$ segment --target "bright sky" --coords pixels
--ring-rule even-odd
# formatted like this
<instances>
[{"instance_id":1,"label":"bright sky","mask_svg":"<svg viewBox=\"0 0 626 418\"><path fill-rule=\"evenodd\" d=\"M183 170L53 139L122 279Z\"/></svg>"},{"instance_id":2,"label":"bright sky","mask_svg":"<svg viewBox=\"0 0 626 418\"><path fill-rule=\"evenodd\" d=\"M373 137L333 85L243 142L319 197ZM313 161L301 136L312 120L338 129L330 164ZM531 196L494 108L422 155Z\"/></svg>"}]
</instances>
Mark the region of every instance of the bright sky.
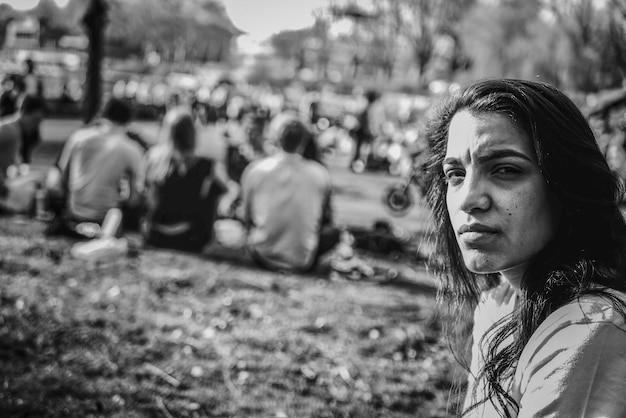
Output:
<instances>
[{"instance_id":1,"label":"bright sky","mask_svg":"<svg viewBox=\"0 0 626 418\"><path fill-rule=\"evenodd\" d=\"M222 0L227 12L235 26L248 33L250 39L257 42L265 40L275 33L285 30L300 29L312 25L314 21L313 11L317 9L326 8L330 0Z\"/></svg>"},{"instance_id":2,"label":"bright sky","mask_svg":"<svg viewBox=\"0 0 626 418\"><path fill-rule=\"evenodd\" d=\"M12 7L17 10L26 10L34 8L39 2L39 0L0 0L0 4L6 3ZM56 4L60 7L64 7L70 0L54 0Z\"/></svg>"}]
</instances>

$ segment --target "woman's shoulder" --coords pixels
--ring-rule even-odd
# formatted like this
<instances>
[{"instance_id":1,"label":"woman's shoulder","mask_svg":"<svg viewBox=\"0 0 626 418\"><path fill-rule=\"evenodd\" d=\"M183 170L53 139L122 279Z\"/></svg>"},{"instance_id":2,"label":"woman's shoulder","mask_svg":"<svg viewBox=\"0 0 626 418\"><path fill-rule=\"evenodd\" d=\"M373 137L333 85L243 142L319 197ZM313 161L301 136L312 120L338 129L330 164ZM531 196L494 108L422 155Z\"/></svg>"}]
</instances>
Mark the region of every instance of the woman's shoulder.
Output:
<instances>
[{"instance_id":1,"label":"woman's shoulder","mask_svg":"<svg viewBox=\"0 0 626 418\"><path fill-rule=\"evenodd\" d=\"M515 375L514 396L521 401L521 409L525 416L570 416L579 415L580 411L586 411L585 416L624 416L625 404L623 394L626 388L623 377L626 370L626 332L622 309L607 295L588 294L569 302L553 312L531 336L520 357ZM620 301L626 301L625 295L621 292L607 291Z\"/></svg>"},{"instance_id":2,"label":"woman's shoulder","mask_svg":"<svg viewBox=\"0 0 626 418\"><path fill-rule=\"evenodd\" d=\"M531 337L524 350L529 354L547 350L554 352L561 350L577 350L584 346L593 346L609 340L617 339L626 343L626 328L624 306L626 306L626 293L610 290L605 294L586 294L562 306L553 312L544 320ZM600 335L603 338L595 338Z\"/></svg>"},{"instance_id":3,"label":"woman's shoulder","mask_svg":"<svg viewBox=\"0 0 626 418\"><path fill-rule=\"evenodd\" d=\"M625 322L624 318L626 305L626 294L615 290L606 290L605 293L594 293L586 294L564 305L553 312L545 321L547 326L553 326L557 325L566 326L572 324L592 324L611 323L620 327L626 330Z\"/></svg>"}]
</instances>

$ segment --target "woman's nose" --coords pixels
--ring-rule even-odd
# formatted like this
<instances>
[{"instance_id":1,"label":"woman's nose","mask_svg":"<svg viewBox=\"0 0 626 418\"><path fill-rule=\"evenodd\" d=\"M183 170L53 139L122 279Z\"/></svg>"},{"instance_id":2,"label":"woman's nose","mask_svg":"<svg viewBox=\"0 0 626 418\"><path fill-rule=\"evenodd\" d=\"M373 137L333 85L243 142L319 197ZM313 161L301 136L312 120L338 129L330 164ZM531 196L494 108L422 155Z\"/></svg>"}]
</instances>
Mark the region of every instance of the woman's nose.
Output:
<instances>
[{"instance_id":1,"label":"woman's nose","mask_svg":"<svg viewBox=\"0 0 626 418\"><path fill-rule=\"evenodd\" d=\"M479 176L471 173L467 173L462 186L458 189L459 197L459 206L462 211L469 213L476 211L486 211L491 207L492 201L487 182Z\"/></svg>"}]
</instances>

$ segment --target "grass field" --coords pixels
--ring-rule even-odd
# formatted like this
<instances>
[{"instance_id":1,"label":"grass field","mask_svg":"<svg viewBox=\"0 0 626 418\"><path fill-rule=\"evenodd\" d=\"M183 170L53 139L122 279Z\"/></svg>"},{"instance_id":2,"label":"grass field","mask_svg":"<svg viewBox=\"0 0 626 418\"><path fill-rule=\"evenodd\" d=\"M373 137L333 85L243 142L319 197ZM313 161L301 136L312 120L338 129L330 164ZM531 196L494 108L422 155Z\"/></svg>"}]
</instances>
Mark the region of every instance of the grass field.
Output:
<instances>
[{"instance_id":1,"label":"grass field","mask_svg":"<svg viewBox=\"0 0 626 418\"><path fill-rule=\"evenodd\" d=\"M71 258L72 240L44 237L41 222L23 217L0 217L0 417L454 417L456 400L451 389L454 376L461 374L440 335L440 323L434 315L434 282L414 255L399 254L389 257L360 252L361 257L381 269L393 266L401 273L395 280L375 279L352 281L331 275L324 266L307 276L265 272L254 267L241 250L229 250L214 244L201 256L149 249L133 250L126 257L94 265ZM341 223L363 225L386 215L377 197L381 186L394 179L372 174L356 178L338 165L331 169L337 193L336 214ZM424 227L424 209L416 208L412 215L394 221L417 238Z\"/></svg>"}]
</instances>

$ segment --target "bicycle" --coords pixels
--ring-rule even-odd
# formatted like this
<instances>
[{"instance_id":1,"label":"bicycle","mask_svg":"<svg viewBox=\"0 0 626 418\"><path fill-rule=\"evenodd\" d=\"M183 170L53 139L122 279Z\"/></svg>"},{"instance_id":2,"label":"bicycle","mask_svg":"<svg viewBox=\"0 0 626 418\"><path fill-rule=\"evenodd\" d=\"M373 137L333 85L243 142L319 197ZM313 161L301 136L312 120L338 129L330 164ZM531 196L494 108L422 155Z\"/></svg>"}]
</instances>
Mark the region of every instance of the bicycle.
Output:
<instances>
[{"instance_id":1,"label":"bicycle","mask_svg":"<svg viewBox=\"0 0 626 418\"><path fill-rule=\"evenodd\" d=\"M391 184L384 189L383 198L383 202L390 212L392 216L400 217L405 216L414 205L416 201L420 200L425 197L426 191L426 185L423 177L424 171L424 163L419 159L415 159L408 174L402 181ZM417 197L415 191L412 190L412 184L417 191Z\"/></svg>"}]
</instances>

